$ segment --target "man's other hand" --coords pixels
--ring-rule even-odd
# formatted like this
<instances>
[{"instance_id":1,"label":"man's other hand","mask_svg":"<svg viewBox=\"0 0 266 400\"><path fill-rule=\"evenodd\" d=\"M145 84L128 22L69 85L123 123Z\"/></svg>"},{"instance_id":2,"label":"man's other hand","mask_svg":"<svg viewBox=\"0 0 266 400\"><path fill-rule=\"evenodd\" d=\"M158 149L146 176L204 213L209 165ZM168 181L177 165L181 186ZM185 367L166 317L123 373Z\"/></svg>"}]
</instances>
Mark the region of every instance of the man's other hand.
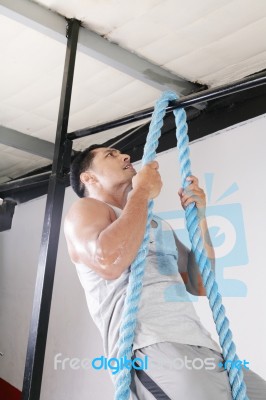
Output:
<instances>
[{"instance_id":1,"label":"man's other hand","mask_svg":"<svg viewBox=\"0 0 266 400\"><path fill-rule=\"evenodd\" d=\"M192 175L188 177L187 176L186 180L192 182L184 189L185 188L180 188L178 192L179 196L180 196L181 204L184 210L189 204L190 204L194 202L198 210L198 212L201 216L205 215L206 205L206 198L205 193L203 189L199 187L199 183L198 178Z\"/></svg>"}]
</instances>

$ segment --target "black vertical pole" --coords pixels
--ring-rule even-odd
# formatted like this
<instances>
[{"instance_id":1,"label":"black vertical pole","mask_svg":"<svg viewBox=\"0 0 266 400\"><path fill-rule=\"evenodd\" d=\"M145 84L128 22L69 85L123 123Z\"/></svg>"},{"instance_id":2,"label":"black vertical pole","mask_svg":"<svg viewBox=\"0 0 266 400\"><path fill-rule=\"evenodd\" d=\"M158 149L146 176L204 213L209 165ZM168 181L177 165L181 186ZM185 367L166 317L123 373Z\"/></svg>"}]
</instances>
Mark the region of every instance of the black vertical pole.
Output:
<instances>
[{"instance_id":1,"label":"black vertical pole","mask_svg":"<svg viewBox=\"0 0 266 400\"><path fill-rule=\"evenodd\" d=\"M30 326L23 385L22 396L22 400L39 400L40 396L43 368L50 310L58 245L63 206L65 190L65 177L69 169L72 145L72 142L67 139L67 130L71 97L75 63L79 29L80 22L74 19L68 22L67 31L68 40L67 45L63 80L57 127L52 173L49 180L49 185L45 213L41 244L34 297L32 314Z\"/></svg>"}]
</instances>

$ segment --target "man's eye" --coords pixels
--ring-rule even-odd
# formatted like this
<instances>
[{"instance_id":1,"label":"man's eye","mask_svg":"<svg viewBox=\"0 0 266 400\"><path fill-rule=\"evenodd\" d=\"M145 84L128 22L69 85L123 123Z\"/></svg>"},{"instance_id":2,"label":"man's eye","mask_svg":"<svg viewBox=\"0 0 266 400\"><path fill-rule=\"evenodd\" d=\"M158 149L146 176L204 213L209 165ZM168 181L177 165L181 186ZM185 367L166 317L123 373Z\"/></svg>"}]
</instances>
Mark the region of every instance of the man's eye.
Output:
<instances>
[{"instance_id":1,"label":"man's eye","mask_svg":"<svg viewBox=\"0 0 266 400\"><path fill-rule=\"evenodd\" d=\"M110 153L107 154L107 158L109 155L112 155L111 151Z\"/></svg>"}]
</instances>

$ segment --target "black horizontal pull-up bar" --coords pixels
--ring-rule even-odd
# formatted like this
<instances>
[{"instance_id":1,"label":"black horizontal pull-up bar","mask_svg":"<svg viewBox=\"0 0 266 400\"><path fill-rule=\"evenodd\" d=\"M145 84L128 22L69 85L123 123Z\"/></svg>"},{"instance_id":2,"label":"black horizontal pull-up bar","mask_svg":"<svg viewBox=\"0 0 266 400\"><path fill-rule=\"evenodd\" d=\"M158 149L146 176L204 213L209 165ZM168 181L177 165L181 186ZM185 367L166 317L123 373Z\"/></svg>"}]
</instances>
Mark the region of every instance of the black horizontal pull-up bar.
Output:
<instances>
[{"instance_id":1,"label":"black horizontal pull-up bar","mask_svg":"<svg viewBox=\"0 0 266 400\"><path fill-rule=\"evenodd\" d=\"M265 72L261 72L252 77L248 77L237 81L232 84L219 86L215 88L205 90L185 96L176 101L171 101L166 110L166 114L168 114L177 108L181 107L183 108L219 98L242 91L266 84L266 77ZM101 124L68 133L67 137L69 140L73 140L118 127L151 117L153 112L153 107L152 107L128 115L118 119Z\"/></svg>"}]
</instances>

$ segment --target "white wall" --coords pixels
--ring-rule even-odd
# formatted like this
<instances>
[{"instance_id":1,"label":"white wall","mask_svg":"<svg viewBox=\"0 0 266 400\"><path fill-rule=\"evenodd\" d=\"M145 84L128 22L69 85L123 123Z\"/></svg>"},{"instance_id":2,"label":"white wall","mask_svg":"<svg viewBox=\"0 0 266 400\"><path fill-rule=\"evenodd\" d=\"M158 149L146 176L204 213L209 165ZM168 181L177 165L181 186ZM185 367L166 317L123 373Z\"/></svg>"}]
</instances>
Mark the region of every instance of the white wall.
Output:
<instances>
[{"instance_id":1,"label":"white wall","mask_svg":"<svg viewBox=\"0 0 266 400\"><path fill-rule=\"evenodd\" d=\"M265 133L266 119L265 115L233 127L191 144L192 173L199 178L201 187L205 188L205 174L213 174L213 185L209 202L209 211L212 215L208 219L211 230L218 226L222 236L214 238L218 255L217 268L225 305L230 322L239 357L250 362L250 367L266 379L264 361L266 354L264 339L266 332L266 318L262 308L266 273L264 267L264 228L266 217L265 201L266 191L264 183L265 159L264 150L266 143ZM49 329L41 398L43 400L84 400L90 398L111 400L114 393L108 372L82 369L72 370L67 363L65 370L54 368L54 358L57 353L62 353L61 359L66 357L84 359L91 359L103 354L101 338L88 313L83 293L74 268L68 257L64 236L61 231ZM29 324L30 319L46 197L16 207L12 230L0 234L0 351L4 352L4 356L0 358L0 376L21 389L22 385ZM177 210L176 216L171 215L169 221L186 242L182 227L183 221L180 217L181 208L177 191L180 186L177 163L177 152L173 149L158 156L164 184L163 190L155 205L155 211L160 212ZM204 324L218 342L207 299L201 297L194 304ZM71 189L67 188L64 213L76 198ZM238 190L218 201L218 199L233 183L237 184ZM227 279L234 279L238 281L231 282Z\"/></svg>"}]
</instances>

